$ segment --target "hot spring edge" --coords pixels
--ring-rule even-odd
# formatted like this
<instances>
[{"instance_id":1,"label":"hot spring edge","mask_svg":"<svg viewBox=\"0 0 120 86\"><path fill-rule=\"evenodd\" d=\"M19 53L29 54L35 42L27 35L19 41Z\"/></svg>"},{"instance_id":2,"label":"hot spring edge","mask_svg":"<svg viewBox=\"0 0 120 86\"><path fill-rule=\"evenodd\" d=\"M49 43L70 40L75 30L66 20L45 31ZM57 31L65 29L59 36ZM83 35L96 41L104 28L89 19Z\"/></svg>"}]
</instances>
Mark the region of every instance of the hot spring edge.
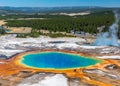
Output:
<instances>
[{"instance_id":1,"label":"hot spring edge","mask_svg":"<svg viewBox=\"0 0 120 86\"><path fill-rule=\"evenodd\" d=\"M81 68L90 66L95 65L98 63L103 62L103 60L98 59L89 57L81 56L78 54L74 54L63 52L56 52L50 51L52 52L39 52L26 54L22 55L18 61L16 62L23 66L30 68L39 69L68 69Z\"/></svg>"}]
</instances>

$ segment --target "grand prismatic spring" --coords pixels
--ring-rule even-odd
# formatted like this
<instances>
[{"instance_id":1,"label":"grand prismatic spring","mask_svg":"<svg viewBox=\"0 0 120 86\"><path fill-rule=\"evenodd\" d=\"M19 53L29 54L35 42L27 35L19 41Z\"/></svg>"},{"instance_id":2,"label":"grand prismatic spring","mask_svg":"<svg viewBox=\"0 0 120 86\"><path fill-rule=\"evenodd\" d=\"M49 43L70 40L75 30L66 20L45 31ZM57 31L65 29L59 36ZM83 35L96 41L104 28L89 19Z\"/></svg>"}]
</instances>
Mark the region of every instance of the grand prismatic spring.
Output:
<instances>
[{"instance_id":1,"label":"grand prismatic spring","mask_svg":"<svg viewBox=\"0 0 120 86\"><path fill-rule=\"evenodd\" d=\"M99 59L95 57L88 54L86 54L79 52L75 51L59 50L58 51L54 50L38 50L34 51L30 51L21 53L14 56L12 58L5 61L6 60L1 61L3 60L0 61L2 63L4 63L0 65L0 73L1 77L2 75L6 76L10 76L19 75L15 77L19 78L18 79L24 76L24 72L26 77L26 74L33 74L33 75L37 73L51 73L64 74L68 77L75 78L80 78L84 83L95 84L99 84L101 86L112 86L109 84L100 82L100 81L89 79L86 75L85 69L86 70L93 69L97 70L99 68L101 70L106 71L105 66L106 66L112 63L113 64L119 65L119 63L113 60L107 60Z\"/></svg>"},{"instance_id":2,"label":"grand prismatic spring","mask_svg":"<svg viewBox=\"0 0 120 86\"><path fill-rule=\"evenodd\" d=\"M102 61L100 60L95 59L82 56L75 54L66 53L60 52L42 52L40 53L27 54L22 57L20 61L20 63L26 66L28 66L34 68L38 68L53 69L65 69L74 68L78 68L85 67L97 64L98 63Z\"/></svg>"}]
</instances>

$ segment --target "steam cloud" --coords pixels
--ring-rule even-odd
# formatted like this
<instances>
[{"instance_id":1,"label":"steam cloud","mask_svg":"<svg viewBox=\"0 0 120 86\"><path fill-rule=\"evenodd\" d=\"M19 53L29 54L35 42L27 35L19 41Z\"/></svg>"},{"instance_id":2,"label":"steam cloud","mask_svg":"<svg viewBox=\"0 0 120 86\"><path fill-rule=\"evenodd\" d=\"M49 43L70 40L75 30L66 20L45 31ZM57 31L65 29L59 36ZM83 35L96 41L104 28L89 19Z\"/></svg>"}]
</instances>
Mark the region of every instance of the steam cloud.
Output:
<instances>
[{"instance_id":1,"label":"steam cloud","mask_svg":"<svg viewBox=\"0 0 120 86\"><path fill-rule=\"evenodd\" d=\"M118 11L114 11L115 17L115 22L109 27L109 31L104 33L102 33L100 34L92 45L99 46L120 46L120 44L118 42L118 38L117 33L118 35L118 31L119 25L118 27L119 20L119 16Z\"/></svg>"}]
</instances>

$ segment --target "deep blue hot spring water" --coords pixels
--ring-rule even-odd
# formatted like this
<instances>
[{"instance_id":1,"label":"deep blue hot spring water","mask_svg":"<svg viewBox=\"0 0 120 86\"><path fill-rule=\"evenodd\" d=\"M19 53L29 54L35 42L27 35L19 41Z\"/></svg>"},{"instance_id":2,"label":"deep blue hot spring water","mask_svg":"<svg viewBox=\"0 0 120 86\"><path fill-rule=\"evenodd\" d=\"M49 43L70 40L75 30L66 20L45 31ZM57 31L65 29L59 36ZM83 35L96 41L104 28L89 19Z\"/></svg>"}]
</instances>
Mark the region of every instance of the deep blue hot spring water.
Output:
<instances>
[{"instance_id":1,"label":"deep blue hot spring water","mask_svg":"<svg viewBox=\"0 0 120 86\"><path fill-rule=\"evenodd\" d=\"M95 59L93 58L80 56L76 54L65 53L61 52L40 52L42 53L28 54L24 55L21 61L21 63L25 65L26 66L28 66L33 68L37 68L52 69L61 69L76 68L85 67L97 64L97 63L101 62L101 60Z\"/></svg>"}]
</instances>

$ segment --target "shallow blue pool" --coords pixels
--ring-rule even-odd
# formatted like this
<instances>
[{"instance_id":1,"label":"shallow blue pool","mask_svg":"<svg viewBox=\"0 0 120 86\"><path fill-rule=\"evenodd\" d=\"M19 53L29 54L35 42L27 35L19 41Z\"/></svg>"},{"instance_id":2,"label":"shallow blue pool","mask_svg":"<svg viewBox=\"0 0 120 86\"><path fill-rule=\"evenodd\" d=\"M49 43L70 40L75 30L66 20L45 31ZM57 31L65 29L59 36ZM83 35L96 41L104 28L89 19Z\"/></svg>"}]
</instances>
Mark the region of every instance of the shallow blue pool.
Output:
<instances>
[{"instance_id":1,"label":"shallow blue pool","mask_svg":"<svg viewBox=\"0 0 120 86\"><path fill-rule=\"evenodd\" d=\"M88 57L90 58L86 57L80 56L76 54L65 53L61 52L42 52L40 53L30 54L24 55L21 61L21 63L27 66L35 68L43 68L52 69L50 68L55 69L61 69L76 68L85 67L97 64L98 63L102 61L97 59L92 58Z\"/></svg>"}]
</instances>

